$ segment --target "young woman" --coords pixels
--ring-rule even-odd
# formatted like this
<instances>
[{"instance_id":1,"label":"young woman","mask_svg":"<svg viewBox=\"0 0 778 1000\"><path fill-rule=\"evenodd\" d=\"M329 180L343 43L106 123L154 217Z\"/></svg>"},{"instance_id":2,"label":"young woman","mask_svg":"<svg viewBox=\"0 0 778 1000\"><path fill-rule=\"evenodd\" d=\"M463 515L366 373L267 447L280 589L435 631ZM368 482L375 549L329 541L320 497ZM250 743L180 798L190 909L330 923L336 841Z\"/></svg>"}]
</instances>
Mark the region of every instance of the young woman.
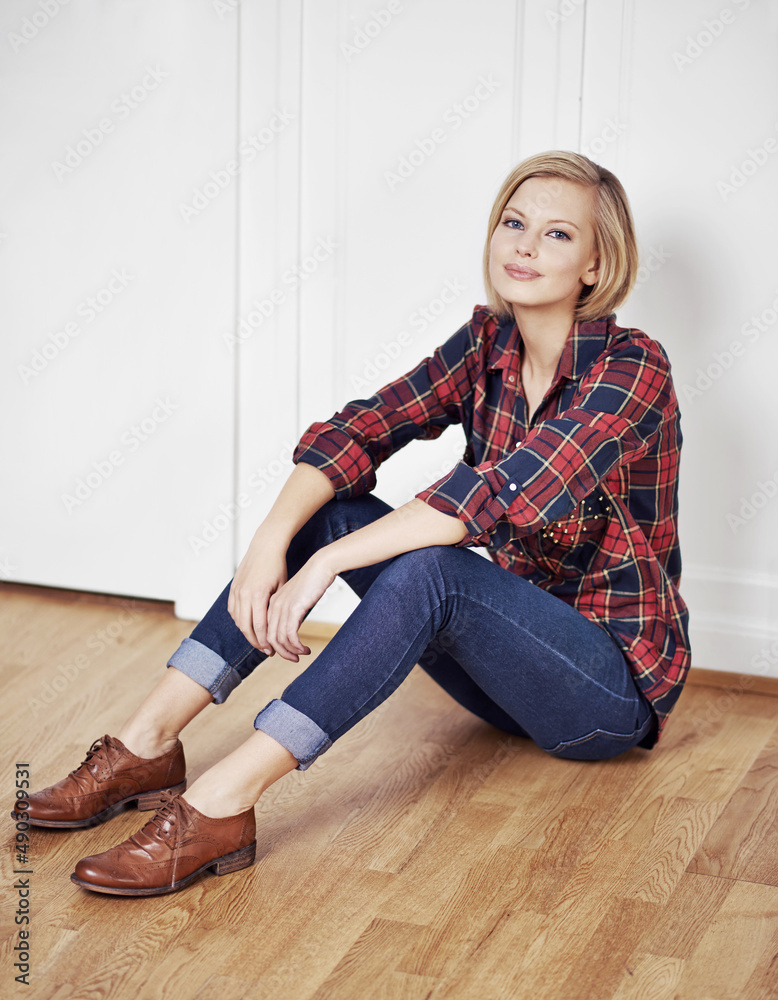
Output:
<instances>
[{"instance_id":1,"label":"young woman","mask_svg":"<svg viewBox=\"0 0 778 1000\"><path fill-rule=\"evenodd\" d=\"M551 755L577 759L605 759L655 742L680 692L690 662L686 609L678 593L677 482L681 434L669 363L662 347L640 331L616 326L613 310L627 297L636 276L637 254L631 213L622 186L613 174L578 154L557 151L530 157L508 176L492 209L483 258L489 307L476 307L471 320L409 374L306 431L295 452L295 468L228 587L171 659L164 678L117 734L95 742L80 767L57 785L29 797L29 822L68 829L101 822L128 801L157 812L137 834L104 853L78 861L72 880L85 889L137 896L177 891L209 869L221 874L251 865L255 848L254 804L266 788L294 768L304 769L396 689L417 662L465 708L505 732L530 738ZM301 621L338 575L363 599L320 656L256 716L254 735L187 788L180 732L207 704L222 701L268 655L296 662L308 650L297 635ZM372 495L377 465L413 438L433 438L454 422L462 425L468 442L463 458L452 471L396 511ZM491 562L469 549L486 545Z\"/></svg>"}]
</instances>

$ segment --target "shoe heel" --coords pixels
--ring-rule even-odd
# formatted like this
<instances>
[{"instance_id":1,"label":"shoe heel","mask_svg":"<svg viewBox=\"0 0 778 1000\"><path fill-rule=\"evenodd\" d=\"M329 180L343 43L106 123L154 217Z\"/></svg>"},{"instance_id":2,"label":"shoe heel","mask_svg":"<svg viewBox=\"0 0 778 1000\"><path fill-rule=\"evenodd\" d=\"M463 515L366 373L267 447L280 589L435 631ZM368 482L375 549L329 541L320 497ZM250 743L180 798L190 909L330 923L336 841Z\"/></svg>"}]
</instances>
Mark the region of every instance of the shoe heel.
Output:
<instances>
[{"instance_id":1,"label":"shoe heel","mask_svg":"<svg viewBox=\"0 0 778 1000\"><path fill-rule=\"evenodd\" d=\"M137 808L140 810L154 810L158 808L161 803L161 797L163 792L170 792L177 794L184 792L187 786L187 780L167 789L161 789L150 792L140 794L137 798Z\"/></svg>"},{"instance_id":2,"label":"shoe heel","mask_svg":"<svg viewBox=\"0 0 778 1000\"><path fill-rule=\"evenodd\" d=\"M216 860L212 866L212 870L219 876L234 872L250 866L254 863L256 852L256 840L249 845L237 851L224 856Z\"/></svg>"}]
</instances>

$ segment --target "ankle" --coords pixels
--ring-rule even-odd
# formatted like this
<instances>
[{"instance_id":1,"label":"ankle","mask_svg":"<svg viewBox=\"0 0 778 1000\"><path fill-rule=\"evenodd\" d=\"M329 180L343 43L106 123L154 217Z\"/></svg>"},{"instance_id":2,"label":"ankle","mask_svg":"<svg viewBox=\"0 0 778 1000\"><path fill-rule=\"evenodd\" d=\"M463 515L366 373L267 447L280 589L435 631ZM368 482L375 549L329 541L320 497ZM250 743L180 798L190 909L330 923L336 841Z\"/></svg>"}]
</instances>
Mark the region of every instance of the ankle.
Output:
<instances>
[{"instance_id":1,"label":"ankle","mask_svg":"<svg viewBox=\"0 0 778 1000\"><path fill-rule=\"evenodd\" d=\"M240 814L255 805L257 797L243 789L229 789L215 785L205 780L199 779L190 785L182 796L188 803L204 815L213 819L232 817Z\"/></svg>"},{"instance_id":2,"label":"ankle","mask_svg":"<svg viewBox=\"0 0 778 1000\"><path fill-rule=\"evenodd\" d=\"M151 759L161 756L174 748L178 741L178 734L156 730L140 729L126 724L116 735L129 752L142 759Z\"/></svg>"}]
</instances>

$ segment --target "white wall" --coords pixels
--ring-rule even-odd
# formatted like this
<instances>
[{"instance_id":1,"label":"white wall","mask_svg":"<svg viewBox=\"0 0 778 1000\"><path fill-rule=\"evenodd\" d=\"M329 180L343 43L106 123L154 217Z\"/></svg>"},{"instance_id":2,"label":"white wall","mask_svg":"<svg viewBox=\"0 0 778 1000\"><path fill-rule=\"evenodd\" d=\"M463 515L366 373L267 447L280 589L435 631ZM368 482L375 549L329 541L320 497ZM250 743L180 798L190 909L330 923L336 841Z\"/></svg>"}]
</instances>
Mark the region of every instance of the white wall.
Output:
<instances>
[{"instance_id":1,"label":"white wall","mask_svg":"<svg viewBox=\"0 0 778 1000\"><path fill-rule=\"evenodd\" d=\"M0 552L6 578L174 599L181 615L199 616L224 583L284 478L291 448L305 425L411 367L459 326L483 297L479 263L486 217L501 179L522 156L550 147L582 149L620 174L632 198L644 260L640 286L618 314L620 323L639 326L664 343L673 363L685 434L681 504L684 592L691 609L696 665L778 675L777 452L772 388L778 289L772 231L776 205L776 3L609 0L494 0L489 5L459 0L345 0L103 4L73 0L27 44L3 54L2 212L3 310L11 330L2 387L7 423L2 459L14 489L6 494ZM461 439L453 429L436 442L410 446L379 475L379 494L398 504L456 461ZM148 62L170 73L71 175L56 180L50 162L102 117L125 88L139 85ZM67 514L60 496L122 441L126 428L152 411L156 397L171 396L178 408L86 501ZM25 382L17 372L106 280L115 266L138 277L39 374ZM184 223L179 208L234 156L241 169L199 214ZM339 621L351 605L346 588L336 586L315 614ZM3 38L39 8L19 1L2 8ZM253 139L266 147L250 159L247 143Z\"/></svg>"},{"instance_id":2,"label":"white wall","mask_svg":"<svg viewBox=\"0 0 778 1000\"><path fill-rule=\"evenodd\" d=\"M232 359L221 347L220 332L232 328L235 312L236 185L203 200L203 210L181 211L234 152L237 100L237 22L220 20L210 5L195 5L179 0L102 3L97 0L74 0L51 17L34 2L4 3L0 9L1 74L0 142L3 357L0 380L4 430L0 460L5 477L0 538L3 577L24 582L178 600L184 608L203 605L205 580L228 576L233 559L229 533L197 558L187 539L232 490L235 439Z\"/></svg>"}]
</instances>

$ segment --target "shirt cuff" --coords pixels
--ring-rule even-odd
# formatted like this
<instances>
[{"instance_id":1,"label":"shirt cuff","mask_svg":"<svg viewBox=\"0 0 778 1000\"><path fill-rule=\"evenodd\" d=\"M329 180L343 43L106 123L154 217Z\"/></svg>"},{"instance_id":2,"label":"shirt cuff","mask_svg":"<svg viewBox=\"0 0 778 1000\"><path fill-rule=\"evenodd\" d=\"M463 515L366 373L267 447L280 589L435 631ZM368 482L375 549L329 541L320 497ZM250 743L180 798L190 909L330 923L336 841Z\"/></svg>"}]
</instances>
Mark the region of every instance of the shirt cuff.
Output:
<instances>
[{"instance_id":1,"label":"shirt cuff","mask_svg":"<svg viewBox=\"0 0 778 1000\"><path fill-rule=\"evenodd\" d=\"M520 492L516 483L510 481L502 471L493 466L481 471L468 465L460 461L449 474L415 496L438 511L457 517L464 522L470 536L462 541L459 545L489 544L491 532L497 521L504 517L509 507L519 499Z\"/></svg>"},{"instance_id":2,"label":"shirt cuff","mask_svg":"<svg viewBox=\"0 0 778 1000\"><path fill-rule=\"evenodd\" d=\"M335 490L335 498L345 499L374 490L376 481L375 470L369 457L358 443L346 433L336 428L328 427L324 433L319 431L320 425L314 424L303 436L293 454L293 464L303 463L312 465L327 475Z\"/></svg>"}]
</instances>

